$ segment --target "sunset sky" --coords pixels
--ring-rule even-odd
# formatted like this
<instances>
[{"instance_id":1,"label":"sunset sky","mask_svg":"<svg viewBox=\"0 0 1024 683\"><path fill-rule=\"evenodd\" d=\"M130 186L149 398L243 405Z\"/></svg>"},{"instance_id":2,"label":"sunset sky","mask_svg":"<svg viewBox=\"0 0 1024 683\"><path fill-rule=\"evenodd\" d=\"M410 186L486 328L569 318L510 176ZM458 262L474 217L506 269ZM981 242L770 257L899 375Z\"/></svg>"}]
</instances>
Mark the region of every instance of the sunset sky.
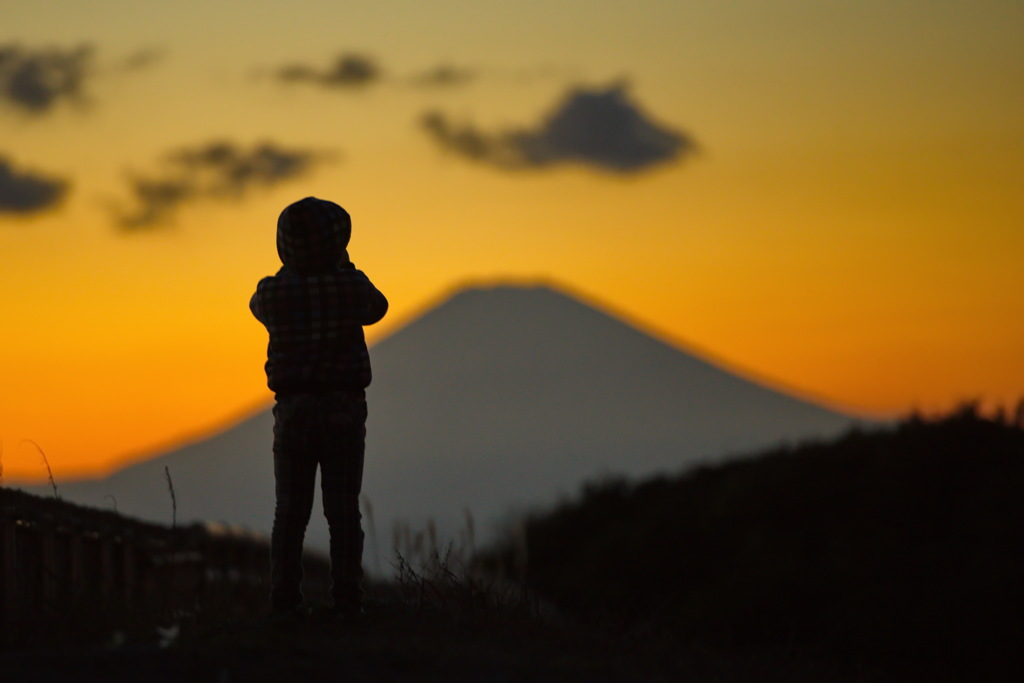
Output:
<instances>
[{"instance_id":1,"label":"sunset sky","mask_svg":"<svg viewBox=\"0 0 1024 683\"><path fill-rule=\"evenodd\" d=\"M267 334L246 309L255 282L276 270L275 220L283 206L306 195L334 199L353 215L352 259L390 297L391 313L367 333L377 340L461 285L509 280L561 284L673 343L755 378L854 414L884 416L945 410L968 398L1012 406L1024 393L1024 3L995 0L629 0L450 0L244 1L7 0L0 9L0 439L5 482L46 478L37 443L60 478L94 474L220 427L270 402L263 372ZM575 139L578 129L608 131L609 149Z\"/></svg>"}]
</instances>

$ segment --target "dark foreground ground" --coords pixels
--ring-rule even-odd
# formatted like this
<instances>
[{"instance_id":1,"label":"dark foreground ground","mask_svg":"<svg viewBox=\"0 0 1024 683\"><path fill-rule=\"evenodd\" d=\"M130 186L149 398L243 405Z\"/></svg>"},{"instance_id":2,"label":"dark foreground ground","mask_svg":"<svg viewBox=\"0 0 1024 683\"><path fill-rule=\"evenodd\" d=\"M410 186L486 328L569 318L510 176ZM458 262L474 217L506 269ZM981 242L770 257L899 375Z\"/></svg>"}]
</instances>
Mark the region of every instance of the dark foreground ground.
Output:
<instances>
[{"instance_id":1,"label":"dark foreground ground","mask_svg":"<svg viewBox=\"0 0 1024 683\"><path fill-rule=\"evenodd\" d=\"M777 650L714 650L676 643L671 636L639 631L628 632L613 624L575 622L551 613L500 612L465 617L446 611L417 611L407 603L385 601L374 604L359 624L336 623L314 615L300 622L278 624L266 619L240 621L198 633L180 635L167 644L152 642L84 648L43 649L0 652L0 667L4 681L111 683L142 681L149 683L220 683L302 681L501 683L705 682L738 683L937 680L932 675L917 677L912 666L895 672L812 657L798 648Z\"/></svg>"},{"instance_id":2,"label":"dark foreground ground","mask_svg":"<svg viewBox=\"0 0 1024 683\"><path fill-rule=\"evenodd\" d=\"M292 681L451 681L455 682L544 681L646 681L675 680L664 662L650 661L619 643L615 637L525 607L471 613L450 609L424 608L412 601L389 597L375 599L359 623L338 623L315 613L302 621L278 622L267 619L240 621L198 633L178 635L171 643L114 644L90 649L33 650L0 653L0 667L5 681L130 681L165 682Z\"/></svg>"},{"instance_id":3,"label":"dark foreground ground","mask_svg":"<svg viewBox=\"0 0 1024 683\"><path fill-rule=\"evenodd\" d=\"M539 682L782 681L869 681L890 679L866 669L841 669L833 663L804 658L793 652L710 652L676 646L670 637L624 630L611 623L577 622L534 604L477 605L457 604L450 594L437 601L428 596L409 596L408 588L378 587L365 617L357 624L333 622L315 613L303 621L280 623L265 619L239 621L194 633L179 634L163 644L151 641L86 648L53 648L0 652L0 667L4 681L111 683L143 680L147 683L377 681L477 683Z\"/></svg>"}]
</instances>

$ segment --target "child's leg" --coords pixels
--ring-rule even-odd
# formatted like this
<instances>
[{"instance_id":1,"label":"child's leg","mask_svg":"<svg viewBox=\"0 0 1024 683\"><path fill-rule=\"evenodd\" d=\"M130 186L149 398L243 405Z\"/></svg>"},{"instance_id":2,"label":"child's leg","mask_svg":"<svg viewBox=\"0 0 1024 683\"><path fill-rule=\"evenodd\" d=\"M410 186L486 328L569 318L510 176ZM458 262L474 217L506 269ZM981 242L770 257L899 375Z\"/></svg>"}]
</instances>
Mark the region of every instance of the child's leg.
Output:
<instances>
[{"instance_id":1,"label":"child's leg","mask_svg":"<svg viewBox=\"0 0 1024 683\"><path fill-rule=\"evenodd\" d=\"M307 404L298 398L286 397L279 399L274 409L274 464L276 488L276 505L271 541L271 604L275 611L289 611L300 607L303 599L301 591L303 539L312 509L317 465L315 451L309 447L314 415Z\"/></svg>"},{"instance_id":2,"label":"child's leg","mask_svg":"<svg viewBox=\"0 0 1024 683\"><path fill-rule=\"evenodd\" d=\"M362 601L361 582L363 574L362 569L363 535L359 503L364 459L366 404L362 391L333 396L326 421L326 439L321 457L321 471L324 512L329 524L331 541L330 547L332 582L332 596L335 608L343 611L358 609Z\"/></svg>"}]
</instances>

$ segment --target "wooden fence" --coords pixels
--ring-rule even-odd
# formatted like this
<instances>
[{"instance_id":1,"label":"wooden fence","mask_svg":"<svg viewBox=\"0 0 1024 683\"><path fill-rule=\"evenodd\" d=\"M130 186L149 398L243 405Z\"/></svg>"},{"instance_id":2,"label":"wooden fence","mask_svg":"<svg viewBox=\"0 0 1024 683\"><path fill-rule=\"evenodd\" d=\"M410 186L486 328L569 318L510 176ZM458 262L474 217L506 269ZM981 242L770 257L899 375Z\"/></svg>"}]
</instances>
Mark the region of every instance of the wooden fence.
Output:
<instances>
[{"instance_id":1,"label":"wooden fence","mask_svg":"<svg viewBox=\"0 0 1024 683\"><path fill-rule=\"evenodd\" d=\"M115 512L84 507L7 488L0 489L0 647L101 639L115 632L136 631L188 621L204 623L255 616L266 610L269 576L269 545L267 537L219 524L193 525L176 529L127 518ZM306 596L324 596L328 590L329 568L325 557L308 553L304 559Z\"/></svg>"}]
</instances>

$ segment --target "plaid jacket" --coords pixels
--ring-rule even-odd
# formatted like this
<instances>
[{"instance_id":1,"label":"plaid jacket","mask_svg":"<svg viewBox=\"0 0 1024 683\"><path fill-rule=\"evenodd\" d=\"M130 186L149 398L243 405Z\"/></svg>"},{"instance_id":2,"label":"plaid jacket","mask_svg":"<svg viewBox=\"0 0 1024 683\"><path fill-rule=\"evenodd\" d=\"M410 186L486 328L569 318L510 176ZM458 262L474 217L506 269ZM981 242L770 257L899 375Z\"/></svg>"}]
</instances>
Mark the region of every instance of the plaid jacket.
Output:
<instances>
[{"instance_id":1,"label":"plaid jacket","mask_svg":"<svg viewBox=\"0 0 1024 683\"><path fill-rule=\"evenodd\" d=\"M265 366L269 388L279 394L329 391L339 389L362 389L369 385L372 378L369 358L362 327L379 321L387 311L388 302L363 273L349 263L326 272L299 276L286 266L275 275L261 279L250 301L250 310L269 332L268 358Z\"/></svg>"}]
</instances>

